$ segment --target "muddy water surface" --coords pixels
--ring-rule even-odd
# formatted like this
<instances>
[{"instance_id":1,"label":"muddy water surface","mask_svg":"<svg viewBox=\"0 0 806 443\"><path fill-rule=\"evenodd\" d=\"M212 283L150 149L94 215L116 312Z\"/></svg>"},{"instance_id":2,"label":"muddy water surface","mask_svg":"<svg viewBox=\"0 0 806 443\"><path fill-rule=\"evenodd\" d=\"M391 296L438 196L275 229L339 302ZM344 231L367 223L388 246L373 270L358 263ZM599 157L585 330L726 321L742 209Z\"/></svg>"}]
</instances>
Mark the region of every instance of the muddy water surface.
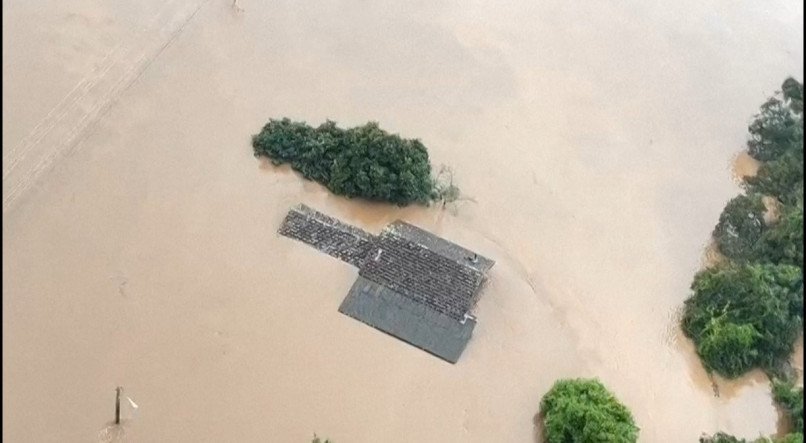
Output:
<instances>
[{"instance_id":1,"label":"muddy water surface","mask_svg":"<svg viewBox=\"0 0 806 443\"><path fill-rule=\"evenodd\" d=\"M739 191L732 177L732 156L742 148L748 118L788 74L801 78L803 9L799 2L749 3L687 1L654 6L644 2L601 2L581 7L565 2L335 2L240 2L245 11L235 14L228 2L118 2L38 0L4 5L4 92L4 159L14 160L24 146L35 146L14 171L4 171L4 200L13 183L29 183L4 210L3 278L4 436L13 441L94 441L112 416L115 385L123 385L140 409L123 427L129 441L305 441L315 432L342 442L535 441L538 401L558 377L598 376L632 409L646 442L695 441L701 432L724 430L747 438L774 432L777 419L766 384L755 376L722 385L720 398L677 326L678 311L722 206ZM373 231L400 217L474 249L498 261L477 310L479 325L461 362L451 366L335 312L355 276L355 269L274 233L288 208L299 201ZM435 164L450 164L463 191L474 199L446 210L391 207L336 198L285 169L269 167L252 157L249 138L269 118L283 115L317 124L328 117L348 126L376 119L388 130L424 140ZM127 48L111 66L124 88L93 69L117 45ZM111 85L74 99L68 94L85 78L106 79ZM42 133L56 140L90 120L74 144L29 142ZM63 113L62 126L43 132L53 108ZM50 144L63 150L49 164ZM37 179L26 182L27 171L40 171Z\"/></svg>"}]
</instances>

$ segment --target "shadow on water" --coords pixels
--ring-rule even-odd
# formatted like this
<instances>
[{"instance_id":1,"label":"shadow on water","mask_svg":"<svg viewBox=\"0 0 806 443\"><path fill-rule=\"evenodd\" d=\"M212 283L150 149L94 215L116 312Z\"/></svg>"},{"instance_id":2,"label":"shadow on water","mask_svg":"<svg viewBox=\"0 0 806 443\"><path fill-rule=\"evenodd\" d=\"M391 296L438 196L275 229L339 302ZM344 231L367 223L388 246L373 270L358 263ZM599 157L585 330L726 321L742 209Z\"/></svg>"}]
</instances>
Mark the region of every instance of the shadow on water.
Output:
<instances>
[{"instance_id":1,"label":"shadow on water","mask_svg":"<svg viewBox=\"0 0 806 443\"><path fill-rule=\"evenodd\" d=\"M533 435L535 443L545 443L545 438L543 426L543 415L539 412L533 416Z\"/></svg>"}]
</instances>

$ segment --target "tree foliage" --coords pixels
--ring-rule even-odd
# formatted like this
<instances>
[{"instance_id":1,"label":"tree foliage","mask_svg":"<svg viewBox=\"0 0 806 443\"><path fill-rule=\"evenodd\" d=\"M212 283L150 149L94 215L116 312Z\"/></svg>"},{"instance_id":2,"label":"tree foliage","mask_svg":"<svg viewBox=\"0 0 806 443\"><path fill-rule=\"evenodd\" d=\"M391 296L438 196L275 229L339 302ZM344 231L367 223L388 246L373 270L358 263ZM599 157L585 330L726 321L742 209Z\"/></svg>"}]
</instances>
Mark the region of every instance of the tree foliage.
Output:
<instances>
[{"instance_id":1,"label":"tree foliage","mask_svg":"<svg viewBox=\"0 0 806 443\"><path fill-rule=\"evenodd\" d=\"M775 379L772 383L772 389L773 397L786 414L790 421L794 432L802 435L804 431L804 425L803 410L804 396L803 387L797 388L792 381L788 381Z\"/></svg>"},{"instance_id":2,"label":"tree foliage","mask_svg":"<svg viewBox=\"0 0 806 443\"><path fill-rule=\"evenodd\" d=\"M749 127L750 137L748 141L748 153L762 163L755 177L745 177L745 187L749 193L754 193L773 196L784 204L795 205L800 195L801 202L803 193L803 85L792 78L788 78L782 83L781 91L765 103Z\"/></svg>"},{"instance_id":3,"label":"tree foliage","mask_svg":"<svg viewBox=\"0 0 806 443\"><path fill-rule=\"evenodd\" d=\"M756 255L756 244L761 237L764 229L764 217L765 207L760 196L756 195L740 195L735 197L726 205L712 234L713 238L720 253L733 261L749 261Z\"/></svg>"},{"instance_id":4,"label":"tree foliage","mask_svg":"<svg viewBox=\"0 0 806 443\"><path fill-rule=\"evenodd\" d=\"M764 162L760 166L756 175L744 178L744 187L748 193L772 196L785 205L796 205L798 201L803 199L803 160L802 139L801 142L801 149L788 152L776 159Z\"/></svg>"},{"instance_id":5,"label":"tree foliage","mask_svg":"<svg viewBox=\"0 0 806 443\"><path fill-rule=\"evenodd\" d=\"M760 195L753 194L749 196L741 195L734 198L726 205L712 234L717 250L734 263L746 263L753 262L794 265L803 268L803 210L802 201L794 205L781 205L778 219L766 225L764 218L765 208Z\"/></svg>"},{"instance_id":6,"label":"tree foliage","mask_svg":"<svg viewBox=\"0 0 806 443\"><path fill-rule=\"evenodd\" d=\"M750 441L745 439L741 439L723 432L719 432L711 436L708 435L700 437L699 442L702 443L803 443L803 434L799 433L790 433L780 437L763 437Z\"/></svg>"},{"instance_id":7,"label":"tree foliage","mask_svg":"<svg viewBox=\"0 0 806 443\"><path fill-rule=\"evenodd\" d=\"M287 163L306 178L320 183L336 194L351 198L356 197L402 205L413 203L425 204L444 197L432 175L427 149L419 140L402 138L395 134L389 134L373 122L350 129L342 129L330 120L315 128L301 122L294 122L286 118L281 120L270 120L252 140L255 156L267 156L275 164Z\"/></svg>"},{"instance_id":8,"label":"tree foliage","mask_svg":"<svg viewBox=\"0 0 806 443\"><path fill-rule=\"evenodd\" d=\"M727 434L723 432L719 432L711 436L706 435L699 438L699 443L749 443L744 439L740 439L734 436Z\"/></svg>"},{"instance_id":9,"label":"tree foliage","mask_svg":"<svg viewBox=\"0 0 806 443\"><path fill-rule=\"evenodd\" d=\"M788 433L781 437L774 438L770 441L773 443L804 443L804 434L801 432L794 432L792 433Z\"/></svg>"},{"instance_id":10,"label":"tree foliage","mask_svg":"<svg viewBox=\"0 0 806 443\"><path fill-rule=\"evenodd\" d=\"M760 161L770 161L778 158L802 145L803 139L802 112L802 84L789 77L782 85L782 91L767 100L761 107L760 111L748 128L750 135L748 142L748 152L754 158Z\"/></svg>"},{"instance_id":11,"label":"tree foliage","mask_svg":"<svg viewBox=\"0 0 806 443\"><path fill-rule=\"evenodd\" d=\"M794 342L802 332L803 287L802 282L803 254L803 169L802 84L790 78L783 83L780 91L765 103L749 128L748 152L761 163L757 176L745 178L746 195L737 196L726 205L713 232L713 238L718 249L729 260L725 265L697 273L691 287L693 294L685 303L682 327L685 334L693 340L706 368L729 378L735 378L757 367L775 375L791 353ZM779 217L768 224L764 219L765 210L761 196L772 196L778 201Z\"/></svg>"},{"instance_id":12,"label":"tree foliage","mask_svg":"<svg viewBox=\"0 0 806 443\"><path fill-rule=\"evenodd\" d=\"M629 443L636 442L639 431L629 410L596 379L567 379L557 381L541 401L540 410L544 420L545 436L548 443Z\"/></svg>"},{"instance_id":13,"label":"tree foliage","mask_svg":"<svg viewBox=\"0 0 806 443\"><path fill-rule=\"evenodd\" d=\"M782 93L785 99L789 101L790 109L797 114L802 114L803 110L803 85L796 80L790 77L785 80L782 85Z\"/></svg>"},{"instance_id":14,"label":"tree foliage","mask_svg":"<svg viewBox=\"0 0 806 443\"><path fill-rule=\"evenodd\" d=\"M748 195L734 198L725 208L713 233L718 249L730 260L726 265L697 273L692 284L693 295L686 301L682 323L683 332L694 341L698 352L706 368L729 378L737 377L756 367L760 367L772 375L786 373L782 369L792 352L794 342L802 332L803 286L802 278L803 260L803 85L789 77L782 85L781 91L765 103L749 128L748 153L762 163L756 176L745 178L744 186ZM773 397L791 420L794 430L780 438L762 437L752 443L803 443L803 388L796 389L792 383L774 378L772 382ZM763 220L762 195L774 197L780 204L779 218L767 226ZM700 443L750 443L720 431L713 435L700 437Z\"/></svg>"},{"instance_id":15,"label":"tree foliage","mask_svg":"<svg viewBox=\"0 0 806 443\"><path fill-rule=\"evenodd\" d=\"M767 261L772 263L794 265L803 268L804 258L804 247L803 207L802 202L795 206L784 207L778 221L765 230L754 247L754 255L761 261Z\"/></svg>"},{"instance_id":16,"label":"tree foliage","mask_svg":"<svg viewBox=\"0 0 806 443\"><path fill-rule=\"evenodd\" d=\"M694 341L698 353L707 369L718 373L728 378L735 378L758 366L773 372L792 354L794 344L802 328L803 288L801 270L795 266L764 264L729 265L722 267L708 269L697 274L692 285L693 295L685 302L682 328L685 334Z\"/></svg>"}]
</instances>

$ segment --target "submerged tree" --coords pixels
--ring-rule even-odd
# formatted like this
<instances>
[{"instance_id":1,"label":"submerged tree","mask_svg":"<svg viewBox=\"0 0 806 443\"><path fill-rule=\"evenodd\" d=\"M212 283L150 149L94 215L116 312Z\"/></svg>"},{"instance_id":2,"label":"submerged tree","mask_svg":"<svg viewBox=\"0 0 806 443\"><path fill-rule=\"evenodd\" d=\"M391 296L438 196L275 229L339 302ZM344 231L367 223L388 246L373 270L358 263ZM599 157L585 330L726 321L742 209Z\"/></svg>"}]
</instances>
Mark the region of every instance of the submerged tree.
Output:
<instances>
[{"instance_id":1,"label":"submerged tree","mask_svg":"<svg viewBox=\"0 0 806 443\"><path fill-rule=\"evenodd\" d=\"M719 432L711 436L707 435L700 437L699 442L702 443L803 443L803 435L799 433L792 433L779 437L761 437L750 441L727 434L723 432Z\"/></svg>"},{"instance_id":2,"label":"submerged tree","mask_svg":"<svg viewBox=\"0 0 806 443\"><path fill-rule=\"evenodd\" d=\"M765 207L760 196L756 195L740 195L735 197L726 205L712 234L714 240L719 252L731 260L740 261L746 261L752 259L756 255L755 248L756 244L761 237L764 229L764 217Z\"/></svg>"},{"instance_id":3,"label":"submerged tree","mask_svg":"<svg viewBox=\"0 0 806 443\"><path fill-rule=\"evenodd\" d=\"M789 77L782 85L782 91L771 98L762 106L761 110L749 127L750 137L748 144L748 153L762 163L755 177L745 177L745 186L749 193L755 193L773 196L783 203L795 205L799 195L802 201L803 189L803 123L802 119L803 105L803 85Z\"/></svg>"},{"instance_id":4,"label":"submerged tree","mask_svg":"<svg viewBox=\"0 0 806 443\"><path fill-rule=\"evenodd\" d=\"M797 114L802 114L803 110L803 84L790 77L785 80L782 85L782 93L785 99L789 101L790 110Z\"/></svg>"},{"instance_id":5,"label":"submerged tree","mask_svg":"<svg viewBox=\"0 0 806 443\"><path fill-rule=\"evenodd\" d=\"M802 331L803 287L801 270L793 265L752 264L738 265L730 264L723 267L708 269L697 274L692 285L693 294L685 303L682 327L685 334L694 341L698 353L707 369L718 373L728 378L735 378L757 367L772 372L776 372L793 351L794 342Z\"/></svg>"},{"instance_id":6,"label":"submerged tree","mask_svg":"<svg viewBox=\"0 0 806 443\"><path fill-rule=\"evenodd\" d=\"M427 149L419 140L402 138L395 134L389 134L373 122L350 129L339 129L335 122L328 121L316 128L304 123L283 119L269 121L252 140L255 156L267 156L275 164L287 163L306 178L320 183L336 194L404 205L413 203L426 204L450 195L458 190L440 188L432 174L432 170Z\"/></svg>"},{"instance_id":7,"label":"submerged tree","mask_svg":"<svg viewBox=\"0 0 806 443\"><path fill-rule=\"evenodd\" d=\"M787 152L779 157L761 164L756 175L744 178L744 188L751 194L769 195L786 205L796 205L798 201L803 199L803 182L804 178L802 140L801 149Z\"/></svg>"},{"instance_id":8,"label":"submerged tree","mask_svg":"<svg viewBox=\"0 0 806 443\"><path fill-rule=\"evenodd\" d=\"M802 84L789 77L782 85L782 92L777 93L761 106L760 112L755 116L753 121L748 128L750 135L748 142L748 152L753 158L764 162L774 160L793 150L802 149L803 136L802 115Z\"/></svg>"},{"instance_id":9,"label":"submerged tree","mask_svg":"<svg viewBox=\"0 0 806 443\"><path fill-rule=\"evenodd\" d=\"M772 383L773 398L783 410L790 421L793 432L803 434L804 430L804 421L803 412L804 394L803 387L796 387L792 381L774 379Z\"/></svg>"},{"instance_id":10,"label":"submerged tree","mask_svg":"<svg viewBox=\"0 0 806 443\"><path fill-rule=\"evenodd\" d=\"M768 261L772 263L798 266L803 270L804 256L804 239L803 208L802 202L794 206L784 207L778 220L764 232L757 242L755 255L759 260Z\"/></svg>"},{"instance_id":11,"label":"submerged tree","mask_svg":"<svg viewBox=\"0 0 806 443\"><path fill-rule=\"evenodd\" d=\"M596 379L568 379L557 381L541 400L540 411L543 419L547 443L573 443L577 442L596 443L633 443L637 441L639 431L629 410Z\"/></svg>"},{"instance_id":12,"label":"submerged tree","mask_svg":"<svg viewBox=\"0 0 806 443\"><path fill-rule=\"evenodd\" d=\"M737 377L754 368L763 368L772 378L773 397L792 422L794 430L780 437L760 437L752 443L803 443L803 389L779 380L778 376L788 376L787 361L792 352L795 340L802 334L803 322L803 125L803 84L789 77L783 84L780 92L765 103L749 128L748 152L762 163L756 176L743 179L747 195L732 200L725 209L714 232L714 237L722 252L730 259L727 265L706 270L697 274L692 285L693 295L686 301L682 323L683 332L694 341L699 355L707 369L730 378ZM769 225L759 222L763 209L759 204L761 195L775 197L780 209L778 218ZM700 438L700 443L751 443L746 440L721 432Z\"/></svg>"}]
</instances>

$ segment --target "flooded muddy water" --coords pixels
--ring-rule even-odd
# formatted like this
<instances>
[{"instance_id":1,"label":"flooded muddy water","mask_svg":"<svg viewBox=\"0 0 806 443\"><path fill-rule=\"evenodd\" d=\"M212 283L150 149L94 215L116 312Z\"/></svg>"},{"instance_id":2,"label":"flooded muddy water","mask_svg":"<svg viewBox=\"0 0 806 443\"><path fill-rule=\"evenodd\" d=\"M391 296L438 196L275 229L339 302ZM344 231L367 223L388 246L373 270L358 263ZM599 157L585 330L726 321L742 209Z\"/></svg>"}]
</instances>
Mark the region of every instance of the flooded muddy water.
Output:
<instances>
[{"instance_id":1,"label":"flooded muddy water","mask_svg":"<svg viewBox=\"0 0 806 443\"><path fill-rule=\"evenodd\" d=\"M788 74L803 79L803 7L799 1L747 3L685 1L664 5L641 2L379 2L238 1L244 11L236 13L228 0L154 2L33 0L3 3L4 49L3 435L10 441L96 441L113 416L114 388L120 384L139 406L137 415L123 422L127 441L309 441L314 432L340 442L535 441L539 400L558 377L599 377L633 412L645 442L693 441L703 432L722 430L749 438L774 432L778 418L765 383L754 376L731 383L718 380L719 398L676 321L723 205L740 191L732 175L734 155L742 149L749 119ZM458 365L449 365L336 312L355 276L355 269L275 233L287 209L300 202L374 232L400 217L497 260L478 306L475 334ZM424 141L435 165L450 164L460 189L471 199L447 209L391 206L340 199L284 168L269 167L252 156L250 138L269 118L286 116L316 124L330 118L346 126L377 120L385 129Z\"/></svg>"}]
</instances>

